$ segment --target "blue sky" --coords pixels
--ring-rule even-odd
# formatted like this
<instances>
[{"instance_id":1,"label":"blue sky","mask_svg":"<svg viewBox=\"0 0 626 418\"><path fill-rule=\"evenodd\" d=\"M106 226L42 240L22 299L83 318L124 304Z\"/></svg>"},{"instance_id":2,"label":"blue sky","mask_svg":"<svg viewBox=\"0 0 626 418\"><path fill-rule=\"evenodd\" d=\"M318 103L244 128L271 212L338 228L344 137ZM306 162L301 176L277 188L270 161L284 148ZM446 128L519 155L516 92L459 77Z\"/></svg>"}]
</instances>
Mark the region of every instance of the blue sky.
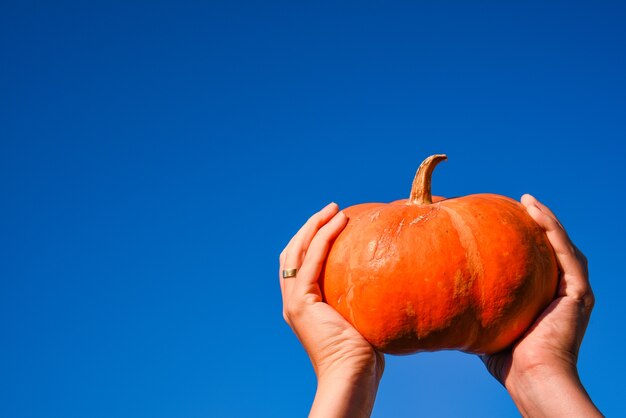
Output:
<instances>
[{"instance_id":1,"label":"blue sky","mask_svg":"<svg viewBox=\"0 0 626 418\"><path fill-rule=\"evenodd\" d=\"M46 2L31 0L0 5L0 179L0 415L8 417L304 417L316 388L309 360L282 318L277 273L279 251L306 218L331 200L346 205L406 198L417 166L428 154L445 153L450 157L434 173L433 193L449 197L490 191L516 198L529 191L553 209L588 258L597 303L580 356L580 375L594 400L607 416L626 415L622 398L625 388L623 274L626 190L626 6L618 2L311 2ZM374 413L375 417L452 416L518 416L511 400L475 357L453 351L389 358Z\"/></svg>"}]
</instances>

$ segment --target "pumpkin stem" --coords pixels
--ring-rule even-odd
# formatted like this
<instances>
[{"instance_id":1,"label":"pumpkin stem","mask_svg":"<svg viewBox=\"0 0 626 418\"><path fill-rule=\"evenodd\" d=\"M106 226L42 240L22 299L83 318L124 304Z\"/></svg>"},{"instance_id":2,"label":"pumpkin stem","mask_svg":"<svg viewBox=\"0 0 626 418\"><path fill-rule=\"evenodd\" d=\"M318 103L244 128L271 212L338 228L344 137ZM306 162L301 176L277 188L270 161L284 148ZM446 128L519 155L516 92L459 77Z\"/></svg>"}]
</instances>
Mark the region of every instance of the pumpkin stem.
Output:
<instances>
[{"instance_id":1,"label":"pumpkin stem","mask_svg":"<svg viewBox=\"0 0 626 418\"><path fill-rule=\"evenodd\" d=\"M433 155L424 160L417 171L413 182L409 200L409 204L423 205L432 203L432 195L431 190L432 174L435 167L439 162L447 159L446 154L436 154L438 155Z\"/></svg>"}]
</instances>

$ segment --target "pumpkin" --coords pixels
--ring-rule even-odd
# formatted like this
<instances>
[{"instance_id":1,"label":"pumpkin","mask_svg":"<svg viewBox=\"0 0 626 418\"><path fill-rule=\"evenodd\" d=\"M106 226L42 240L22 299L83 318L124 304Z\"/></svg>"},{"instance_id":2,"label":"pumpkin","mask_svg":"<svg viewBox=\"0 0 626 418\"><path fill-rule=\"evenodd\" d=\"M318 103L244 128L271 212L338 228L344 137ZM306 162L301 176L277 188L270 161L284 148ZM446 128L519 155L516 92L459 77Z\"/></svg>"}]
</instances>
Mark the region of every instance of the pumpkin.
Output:
<instances>
[{"instance_id":1,"label":"pumpkin","mask_svg":"<svg viewBox=\"0 0 626 418\"><path fill-rule=\"evenodd\" d=\"M446 155L434 155L425 160L417 171L409 198L388 203L365 203L343 209L349 221L331 247L319 282L324 301L333 307L357 329L377 349L388 354L408 354L416 352L452 349L472 353L495 353L508 347L523 334L555 296L558 279L558 269L554 252L543 230L538 226L519 202L504 196L493 194L476 194L448 199L431 197L431 178L434 167L441 161L446 159Z\"/></svg>"}]
</instances>

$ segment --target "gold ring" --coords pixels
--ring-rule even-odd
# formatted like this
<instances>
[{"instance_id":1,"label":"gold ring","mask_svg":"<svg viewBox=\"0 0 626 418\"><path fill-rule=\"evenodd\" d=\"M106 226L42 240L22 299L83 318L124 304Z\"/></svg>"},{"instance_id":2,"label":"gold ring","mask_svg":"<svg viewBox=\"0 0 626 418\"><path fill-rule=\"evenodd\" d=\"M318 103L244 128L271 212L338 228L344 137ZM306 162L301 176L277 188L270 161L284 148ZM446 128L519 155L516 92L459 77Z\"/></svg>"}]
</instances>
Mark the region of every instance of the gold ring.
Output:
<instances>
[{"instance_id":1,"label":"gold ring","mask_svg":"<svg viewBox=\"0 0 626 418\"><path fill-rule=\"evenodd\" d=\"M282 275L283 279L296 277L297 271L299 269L292 268L294 269L285 269L282 271Z\"/></svg>"}]
</instances>

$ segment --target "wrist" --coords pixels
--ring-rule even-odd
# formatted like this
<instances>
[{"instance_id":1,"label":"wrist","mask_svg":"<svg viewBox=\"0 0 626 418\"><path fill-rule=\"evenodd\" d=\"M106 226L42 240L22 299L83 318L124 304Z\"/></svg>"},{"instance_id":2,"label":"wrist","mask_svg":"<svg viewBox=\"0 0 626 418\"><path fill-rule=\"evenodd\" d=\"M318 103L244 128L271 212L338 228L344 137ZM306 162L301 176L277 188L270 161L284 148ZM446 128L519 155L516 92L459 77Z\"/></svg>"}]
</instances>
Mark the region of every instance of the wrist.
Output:
<instances>
[{"instance_id":1,"label":"wrist","mask_svg":"<svg viewBox=\"0 0 626 418\"><path fill-rule=\"evenodd\" d=\"M519 410L522 416L543 417L565 416L570 417L601 417L602 415L594 405L581 382L576 369L572 368L553 369L548 367L538 367L522 374L510 374L505 383L506 388Z\"/></svg>"},{"instance_id":2,"label":"wrist","mask_svg":"<svg viewBox=\"0 0 626 418\"><path fill-rule=\"evenodd\" d=\"M336 369L328 372L319 377L317 389L311 412L310 417L338 418L343 417L369 417L373 408L381 376L377 373L363 372L357 372L353 369Z\"/></svg>"},{"instance_id":3,"label":"wrist","mask_svg":"<svg viewBox=\"0 0 626 418\"><path fill-rule=\"evenodd\" d=\"M382 377L384 369L384 359L383 355L373 351L365 355L357 355L354 353L349 356L343 356L336 360L329 360L315 367L318 380L318 382L329 381L338 379L344 381L357 381L362 382L371 380L378 382Z\"/></svg>"}]
</instances>

